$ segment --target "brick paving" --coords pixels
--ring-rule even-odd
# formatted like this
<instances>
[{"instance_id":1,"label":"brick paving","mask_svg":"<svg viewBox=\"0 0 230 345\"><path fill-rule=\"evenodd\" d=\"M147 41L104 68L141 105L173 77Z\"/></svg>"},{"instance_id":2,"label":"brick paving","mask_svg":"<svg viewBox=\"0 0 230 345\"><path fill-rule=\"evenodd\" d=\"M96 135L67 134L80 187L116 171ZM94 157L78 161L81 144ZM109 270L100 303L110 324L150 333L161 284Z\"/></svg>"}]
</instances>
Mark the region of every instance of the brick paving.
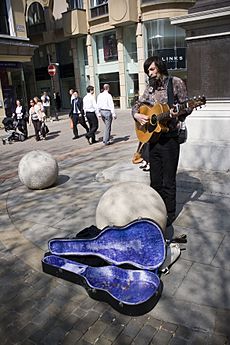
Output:
<instances>
[{"instance_id":1,"label":"brick paving","mask_svg":"<svg viewBox=\"0 0 230 345\"><path fill-rule=\"evenodd\" d=\"M181 310L194 305L186 301L186 307L181 296L179 286L173 285L174 277L178 277L181 285L187 275L186 266L189 272L195 265L196 259L184 256L175 266L175 270L170 277L164 279L165 288L157 310L138 317L132 317L120 314L107 304L91 299L82 287L43 273L41 267L41 261L48 238L63 232L68 235L71 229L80 230L86 225L94 223L93 213L101 195L110 184L95 182L96 173L123 160L129 161L136 147L136 142L133 130L128 130L132 122L122 113L114 125L115 143L107 148L102 147L101 143L89 146L83 137L76 143L71 140L72 135L66 116L59 122L50 124L51 139L38 144L31 138L26 142L13 144L0 147L1 160L5 163L0 167L0 188L1 192L0 211L0 345L12 345L21 344L30 345L43 344L51 345L62 344L74 344L123 345L136 344L173 345L188 344L229 345L229 307L227 301L229 297L226 291L226 306L199 303L198 299L194 307L207 310L200 314L202 326L207 324L203 319L210 313L214 314L212 326L192 327L189 323L190 310L188 310L188 319L176 323L168 320L177 320L176 315L180 309L176 306L169 318L164 316L163 307L172 296L181 306ZM32 149L45 149L57 158L63 183L57 187L48 191L30 192L18 181L17 166L21 157ZM212 201L216 206L221 198L222 207L225 200L223 196L211 195L206 203ZM79 199L71 209L68 194ZM178 231L185 231L186 227L183 222L187 210L178 227ZM55 212L60 216L60 221L52 221ZM91 202L90 206L85 198L86 192ZM217 251L213 257L212 262L218 257ZM227 229L222 236L228 236ZM36 218L35 209L39 210ZM184 277L180 277L182 270ZM169 289L170 282L172 291Z\"/></svg>"}]
</instances>

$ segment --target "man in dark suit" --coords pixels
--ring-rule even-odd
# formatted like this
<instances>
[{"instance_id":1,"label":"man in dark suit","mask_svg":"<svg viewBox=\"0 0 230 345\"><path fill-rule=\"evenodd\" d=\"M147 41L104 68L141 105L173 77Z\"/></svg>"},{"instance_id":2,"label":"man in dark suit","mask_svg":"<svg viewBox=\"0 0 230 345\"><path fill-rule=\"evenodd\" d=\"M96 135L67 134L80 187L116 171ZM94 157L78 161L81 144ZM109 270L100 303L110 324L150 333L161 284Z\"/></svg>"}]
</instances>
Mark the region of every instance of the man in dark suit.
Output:
<instances>
[{"instance_id":1,"label":"man in dark suit","mask_svg":"<svg viewBox=\"0 0 230 345\"><path fill-rule=\"evenodd\" d=\"M73 98L71 104L72 105L71 110L69 115L71 118L73 122L73 133L74 135L73 140L79 138L77 125L78 125L79 122L86 130L86 133L90 132L89 131L89 129L86 123L84 115L83 105L83 101L81 97L80 98L77 90L75 90L73 94Z\"/></svg>"}]
</instances>

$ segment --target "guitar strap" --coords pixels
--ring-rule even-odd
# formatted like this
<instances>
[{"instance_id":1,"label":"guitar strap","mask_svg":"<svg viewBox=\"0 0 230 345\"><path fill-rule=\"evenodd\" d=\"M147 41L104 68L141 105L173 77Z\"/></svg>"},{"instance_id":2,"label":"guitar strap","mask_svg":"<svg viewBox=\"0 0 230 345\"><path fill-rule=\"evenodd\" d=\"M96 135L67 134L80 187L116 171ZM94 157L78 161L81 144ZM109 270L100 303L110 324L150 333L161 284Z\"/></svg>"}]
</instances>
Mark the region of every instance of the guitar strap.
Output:
<instances>
[{"instance_id":1,"label":"guitar strap","mask_svg":"<svg viewBox=\"0 0 230 345\"><path fill-rule=\"evenodd\" d=\"M169 76L168 81L167 90L168 104L171 109L174 103L173 85L172 81L173 79L173 78Z\"/></svg>"}]
</instances>

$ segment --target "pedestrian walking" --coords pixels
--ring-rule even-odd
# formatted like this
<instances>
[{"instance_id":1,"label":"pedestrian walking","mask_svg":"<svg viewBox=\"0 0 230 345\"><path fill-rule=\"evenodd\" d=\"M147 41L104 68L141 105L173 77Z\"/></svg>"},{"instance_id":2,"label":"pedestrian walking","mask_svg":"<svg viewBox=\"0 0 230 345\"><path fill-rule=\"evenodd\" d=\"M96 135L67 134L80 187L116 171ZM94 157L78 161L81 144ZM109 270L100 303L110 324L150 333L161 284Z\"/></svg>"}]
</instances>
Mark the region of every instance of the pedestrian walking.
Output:
<instances>
[{"instance_id":1,"label":"pedestrian walking","mask_svg":"<svg viewBox=\"0 0 230 345\"><path fill-rule=\"evenodd\" d=\"M103 87L103 91L98 95L97 102L97 107L99 112L99 116L103 121L105 125L105 127L103 137L103 142L105 145L109 145L112 143L111 140L111 132L112 120L117 118L116 117L113 99L110 93L109 92L110 88L109 84L104 84Z\"/></svg>"},{"instance_id":2,"label":"pedestrian walking","mask_svg":"<svg viewBox=\"0 0 230 345\"><path fill-rule=\"evenodd\" d=\"M79 95L77 90L75 90L73 94L72 105L71 110L69 115L72 120L73 124L73 131L74 137L72 138L73 140L79 138L78 129L77 127L78 123L81 124L85 129L87 134L89 131L89 129L85 121L83 106L83 100Z\"/></svg>"},{"instance_id":3,"label":"pedestrian walking","mask_svg":"<svg viewBox=\"0 0 230 345\"><path fill-rule=\"evenodd\" d=\"M92 86L88 86L86 90L87 91L87 95L83 98L83 109L87 119L89 126L89 131L86 135L87 141L88 139L89 144L93 144L97 142L96 139L96 132L98 128L98 122L97 113L98 113L96 101L94 95L94 87Z\"/></svg>"},{"instance_id":4,"label":"pedestrian walking","mask_svg":"<svg viewBox=\"0 0 230 345\"><path fill-rule=\"evenodd\" d=\"M26 140L28 138L27 121L28 117L26 109L21 103L21 102L18 98L16 101L16 106L13 114L13 118L18 122L17 127L21 133L22 132L24 135Z\"/></svg>"},{"instance_id":5,"label":"pedestrian walking","mask_svg":"<svg viewBox=\"0 0 230 345\"><path fill-rule=\"evenodd\" d=\"M41 99L43 107L44 112L46 116L46 121L49 117L50 121L51 122L52 122L52 118L50 108L50 98L47 93L48 92L44 92L42 96L41 95Z\"/></svg>"},{"instance_id":6,"label":"pedestrian walking","mask_svg":"<svg viewBox=\"0 0 230 345\"><path fill-rule=\"evenodd\" d=\"M61 109L61 98L59 92L55 92L57 93L54 93L55 111L55 117L58 122L59 119L59 113Z\"/></svg>"}]
</instances>

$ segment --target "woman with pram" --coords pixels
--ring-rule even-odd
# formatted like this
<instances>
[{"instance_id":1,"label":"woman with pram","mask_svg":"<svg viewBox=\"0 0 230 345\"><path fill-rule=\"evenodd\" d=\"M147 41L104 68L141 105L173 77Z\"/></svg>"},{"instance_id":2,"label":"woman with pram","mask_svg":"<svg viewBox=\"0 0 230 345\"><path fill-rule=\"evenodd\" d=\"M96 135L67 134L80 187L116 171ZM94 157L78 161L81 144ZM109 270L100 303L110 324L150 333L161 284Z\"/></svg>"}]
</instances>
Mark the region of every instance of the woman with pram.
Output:
<instances>
[{"instance_id":1,"label":"woman with pram","mask_svg":"<svg viewBox=\"0 0 230 345\"><path fill-rule=\"evenodd\" d=\"M22 105L20 100L18 98L16 101L16 107L14 112L12 115L13 120L17 121L17 126L18 130L24 134L25 139L29 138L28 137L27 122L27 115L26 108L23 106Z\"/></svg>"}]
</instances>

